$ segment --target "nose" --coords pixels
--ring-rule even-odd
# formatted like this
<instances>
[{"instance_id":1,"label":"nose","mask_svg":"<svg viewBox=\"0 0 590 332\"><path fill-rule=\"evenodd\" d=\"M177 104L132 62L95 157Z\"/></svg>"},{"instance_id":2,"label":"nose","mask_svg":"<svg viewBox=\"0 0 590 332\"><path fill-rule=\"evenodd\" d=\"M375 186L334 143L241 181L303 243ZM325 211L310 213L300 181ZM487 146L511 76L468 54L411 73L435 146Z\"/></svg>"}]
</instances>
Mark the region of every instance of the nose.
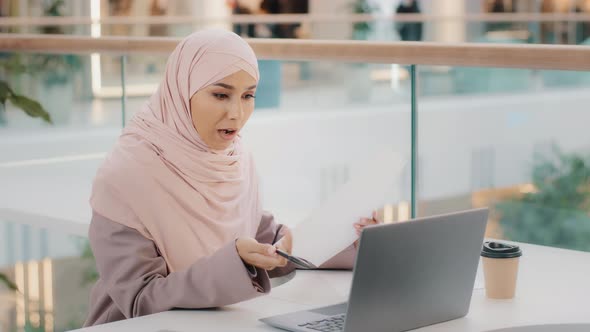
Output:
<instances>
[{"instance_id":1,"label":"nose","mask_svg":"<svg viewBox=\"0 0 590 332\"><path fill-rule=\"evenodd\" d=\"M231 103L228 108L227 115L231 120L239 120L242 118L243 114L243 106L241 101L242 100Z\"/></svg>"}]
</instances>

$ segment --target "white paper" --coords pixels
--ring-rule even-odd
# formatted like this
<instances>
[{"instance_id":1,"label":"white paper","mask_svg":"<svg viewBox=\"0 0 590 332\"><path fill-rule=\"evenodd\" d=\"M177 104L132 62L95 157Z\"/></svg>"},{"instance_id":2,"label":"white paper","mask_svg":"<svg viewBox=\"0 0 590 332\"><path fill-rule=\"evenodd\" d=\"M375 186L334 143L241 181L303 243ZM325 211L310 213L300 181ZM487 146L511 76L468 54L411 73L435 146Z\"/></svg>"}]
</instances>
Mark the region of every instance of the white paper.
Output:
<instances>
[{"instance_id":1,"label":"white paper","mask_svg":"<svg viewBox=\"0 0 590 332\"><path fill-rule=\"evenodd\" d=\"M400 199L399 191L401 187L399 184L405 163L404 159L398 154L389 149L385 149L376 154L373 158L363 159L361 171L347 182L307 218L296 225L293 230L293 255L303 258L317 266L323 263L353 243L358 238L352 224L358 222L361 217L366 217L370 218L373 211L382 208L385 203L394 203L391 199L393 192L397 195L396 200Z\"/></svg>"}]
</instances>

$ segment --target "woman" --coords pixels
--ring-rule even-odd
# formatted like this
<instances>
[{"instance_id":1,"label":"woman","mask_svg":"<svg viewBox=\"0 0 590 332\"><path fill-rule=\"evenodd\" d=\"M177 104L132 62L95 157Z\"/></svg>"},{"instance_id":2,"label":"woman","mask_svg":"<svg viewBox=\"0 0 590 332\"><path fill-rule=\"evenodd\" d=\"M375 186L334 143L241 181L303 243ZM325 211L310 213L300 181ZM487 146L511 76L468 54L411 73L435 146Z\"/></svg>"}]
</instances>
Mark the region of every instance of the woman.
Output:
<instances>
[{"instance_id":1,"label":"woman","mask_svg":"<svg viewBox=\"0 0 590 332\"><path fill-rule=\"evenodd\" d=\"M291 252L291 236L288 228L276 224L271 214L263 212L260 205L258 181L251 156L244 150L238 134L254 110L254 99L259 76L255 54L246 42L234 33L221 30L208 30L192 34L181 42L169 57L164 80L146 105L128 124L115 147L97 173L90 202L93 210L89 236L100 277L91 294L90 311L85 326L94 325L179 308L202 308L222 306L250 299L270 291L269 277L285 274L294 269L274 251L278 248ZM350 269L355 252L353 247L329 261L327 267ZM358 231L375 220L364 219L354 225Z\"/></svg>"}]
</instances>

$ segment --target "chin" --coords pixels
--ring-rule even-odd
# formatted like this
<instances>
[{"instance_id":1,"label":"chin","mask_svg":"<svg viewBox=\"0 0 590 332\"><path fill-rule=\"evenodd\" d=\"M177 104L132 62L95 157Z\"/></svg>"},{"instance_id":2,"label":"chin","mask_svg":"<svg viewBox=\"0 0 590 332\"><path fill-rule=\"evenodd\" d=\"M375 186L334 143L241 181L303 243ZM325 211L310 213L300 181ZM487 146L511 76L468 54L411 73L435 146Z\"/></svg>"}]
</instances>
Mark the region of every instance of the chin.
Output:
<instances>
[{"instance_id":1,"label":"chin","mask_svg":"<svg viewBox=\"0 0 590 332\"><path fill-rule=\"evenodd\" d=\"M219 143L214 145L210 145L210 148L213 150L225 150L232 146L230 145L232 145L233 142L229 142L231 143L219 144Z\"/></svg>"}]
</instances>

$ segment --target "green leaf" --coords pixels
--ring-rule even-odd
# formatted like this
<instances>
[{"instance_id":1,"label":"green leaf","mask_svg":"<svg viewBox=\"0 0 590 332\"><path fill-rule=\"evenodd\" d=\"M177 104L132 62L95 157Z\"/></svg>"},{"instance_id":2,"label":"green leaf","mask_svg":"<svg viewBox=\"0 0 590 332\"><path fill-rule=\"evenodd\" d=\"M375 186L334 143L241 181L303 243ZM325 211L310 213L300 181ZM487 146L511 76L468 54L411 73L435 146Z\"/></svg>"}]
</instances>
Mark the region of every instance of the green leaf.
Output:
<instances>
[{"instance_id":1,"label":"green leaf","mask_svg":"<svg viewBox=\"0 0 590 332\"><path fill-rule=\"evenodd\" d=\"M28 115L32 117L39 117L43 119L46 123L52 123L49 113L36 101L21 95L13 95L8 98L14 106L18 107L22 110Z\"/></svg>"},{"instance_id":2,"label":"green leaf","mask_svg":"<svg viewBox=\"0 0 590 332\"><path fill-rule=\"evenodd\" d=\"M518 241L572 249L590 251L590 216L588 212L590 208L590 156L585 154L566 153L554 145L551 154L544 156L535 156L532 173L533 181L536 191L497 203L496 207L501 216L500 223L503 234L507 239Z\"/></svg>"},{"instance_id":3,"label":"green leaf","mask_svg":"<svg viewBox=\"0 0 590 332\"><path fill-rule=\"evenodd\" d=\"M13 92L7 82L0 80L0 104L3 104L3 106L10 95L13 95Z\"/></svg>"},{"instance_id":4,"label":"green leaf","mask_svg":"<svg viewBox=\"0 0 590 332\"><path fill-rule=\"evenodd\" d=\"M8 277L1 273L0 274L0 282L5 284L9 289L16 291L18 291L18 288L15 283L12 282Z\"/></svg>"},{"instance_id":5,"label":"green leaf","mask_svg":"<svg viewBox=\"0 0 590 332\"><path fill-rule=\"evenodd\" d=\"M27 65L23 61L23 57L19 54L8 54L6 58L0 60L0 68L4 69L6 74L12 74L14 75L18 74L27 73L28 71Z\"/></svg>"}]
</instances>

